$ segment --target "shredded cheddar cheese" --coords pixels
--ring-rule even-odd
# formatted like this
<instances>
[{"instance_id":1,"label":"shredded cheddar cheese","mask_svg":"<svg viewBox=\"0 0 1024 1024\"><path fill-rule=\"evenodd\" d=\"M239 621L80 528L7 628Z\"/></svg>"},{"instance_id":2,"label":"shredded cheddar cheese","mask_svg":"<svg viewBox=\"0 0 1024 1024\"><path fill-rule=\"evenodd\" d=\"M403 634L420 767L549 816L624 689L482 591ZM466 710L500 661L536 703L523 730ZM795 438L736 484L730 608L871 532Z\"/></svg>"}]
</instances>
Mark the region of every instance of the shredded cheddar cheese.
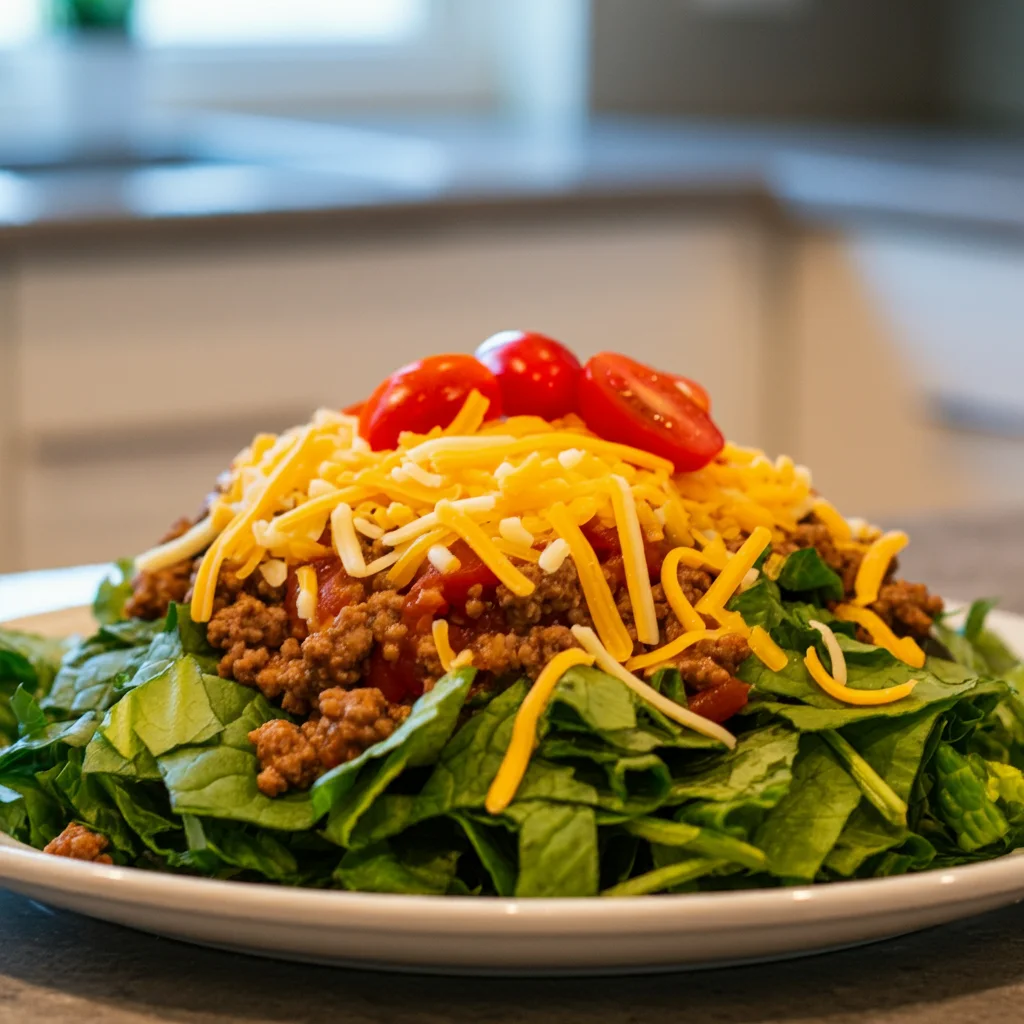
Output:
<instances>
[{"instance_id":1,"label":"shredded cheddar cheese","mask_svg":"<svg viewBox=\"0 0 1024 1024\"><path fill-rule=\"evenodd\" d=\"M546 665L524 700L515 717L511 739L497 773L488 790L484 806L490 814L500 814L512 802L525 774L536 740L537 725L559 680L570 668L580 665L593 665L595 658L577 647L557 653Z\"/></svg>"},{"instance_id":2,"label":"shredded cheddar cheese","mask_svg":"<svg viewBox=\"0 0 1024 1024\"><path fill-rule=\"evenodd\" d=\"M632 654L633 643L618 611L596 554L578 526L569 514L564 504L558 502L548 511L548 517L556 532L567 544L576 568L588 607L603 645L617 662L624 662Z\"/></svg>"},{"instance_id":3,"label":"shredded cheddar cheese","mask_svg":"<svg viewBox=\"0 0 1024 1024\"><path fill-rule=\"evenodd\" d=\"M724 567L696 607L698 612L706 611L714 615L718 609L723 609L742 582L748 572L772 540L771 531L762 526L757 526L736 553L729 558Z\"/></svg>"},{"instance_id":4,"label":"shredded cheddar cheese","mask_svg":"<svg viewBox=\"0 0 1024 1024\"><path fill-rule=\"evenodd\" d=\"M811 676L824 692L838 701L855 706L879 706L893 703L910 695L916 685L916 680L881 689L857 689L838 683L825 669L814 647L809 647L804 662Z\"/></svg>"},{"instance_id":5,"label":"shredded cheddar cheese","mask_svg":"<svg viewBox=\"0 0 1024 1024\"><path fill-rule=\"evenodd\" d=\"M871 604L877 600L882 583L893 559L908 543L908 536L901 531L890 531L873 541L865 554L858 570L855 582L855 604L863 607Z\"/></svg>"},{"instance_id":6,"label":"shredded cheddar cheese","mask_svg":"<svg viewBox=\"0 0 1024 1024\"><path fill-rule=\"evenodd\" d=\"M449 623L444 619L435 619L432 624L432 636L439 659L445 673L450 671L456 659L456 655L450 644L449 633Z\"/></svg>"},{"instance_id":7,"label":"shredded cheddar cheese","mask_svg":"<svg viewBox=\"0 0 1024 1024\"><path fill-rule=\"evenodd\" d=\"M925 653L911 637L899 638L877 614L869 609L845 603L837 606L834 611L835 616L842 621L855 623L860 626L869 634L872 643L889 651L894 656L914 668L922 668L925 663Z\"/></svg>"},{"instance_id":8,"label":"shredded cheddar cheese","mask_svg":"<svg viewBox=\"0 0 1024 1024\"><path fill-rule=\"evenodd\" d=\"M678 547L668 553L663 561L661 569L661 580L666 599L675 615L687 631L695 631L705 628L704 620L694 608L683 592L678 575L678 569L683 557L690 549Z\"/></svg>"},{"instance_id":9,"label":"shredded cheddar cheese","mask_svg":"<svg viewBox=\"0 0 1024 1024\"><path fill-rule=\"evenodd\" d=\"M788 665L788 658L784 650L780 648L765 630L759 625L752 628L747 639L753 653L767 667L774 672L779 672Z\"/></svg>"},{"instance_id":10,"label":"shredded cheddar cheese","mask_svg":"<svg viewBox=\"0 0 1024 1024\"><path fill-rule=\"evenodd\" d=\"M824 499L818 498L812 503L812 510L817 518L822 522L829 531L833 539L840 542L847 542L853 539L852 529L849 523L836 509L831 503Z\"/></svg>"},{"instance_id":11,"label":"shredded cheddar cheese","mask_svg":"<svg viewBox=\"0 0 1024 1024\"><path fill-rule=\"evenodd\" d=\"M710 630L703 628L695 631L685 633L662 647L630 659L625 664L626 670L633 671L658 666L668 662L689 647L703 640L715 639L726 634L726 629Z\"/></svg>"}]
</instances>

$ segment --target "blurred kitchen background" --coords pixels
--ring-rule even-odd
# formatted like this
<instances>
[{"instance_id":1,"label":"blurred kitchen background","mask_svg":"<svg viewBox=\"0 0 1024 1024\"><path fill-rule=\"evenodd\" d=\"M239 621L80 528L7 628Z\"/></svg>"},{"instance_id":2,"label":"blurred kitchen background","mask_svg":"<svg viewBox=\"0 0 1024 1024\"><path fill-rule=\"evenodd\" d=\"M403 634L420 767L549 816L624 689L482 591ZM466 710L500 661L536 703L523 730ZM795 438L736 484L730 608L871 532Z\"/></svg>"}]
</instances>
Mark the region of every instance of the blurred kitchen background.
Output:
<instances>
[{"instance_id":1,"label":"blurred kitchen background","mask_svg":"<svg viewBox=\"0 0 1024 1024\"><path fill-rule=\"evenodd\" d=\"M488 334L507 326L543 330L586 354L612 348L699 379L711 389L718 421L733 439L793 454L845 511L897 521L940 509L1014 507L1024 496L1024 2L1004 0L53 0L0 0L0 572L108 559L147 547L178 514L193 512L223 465L256 431L304 420L315 405L342 406L364 397L393 367L431 352L472 349Z\"/></svg>"}]
</instances>

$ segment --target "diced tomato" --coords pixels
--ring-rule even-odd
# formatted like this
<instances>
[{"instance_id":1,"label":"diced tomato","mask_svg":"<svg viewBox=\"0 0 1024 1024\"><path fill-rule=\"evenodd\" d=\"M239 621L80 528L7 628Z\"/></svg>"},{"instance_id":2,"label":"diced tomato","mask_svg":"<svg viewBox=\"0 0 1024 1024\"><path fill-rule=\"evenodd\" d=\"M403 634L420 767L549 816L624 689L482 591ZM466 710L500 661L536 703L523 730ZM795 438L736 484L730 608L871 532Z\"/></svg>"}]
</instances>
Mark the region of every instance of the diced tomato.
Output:
<instances>
[{"instance_id":1,"label":"diced tomato","mask_svg":"<svg viewBox=\"0 0 1024 1024\"><path fill-rule=\"evenodd\" d=\"M615 580L621 583L625 581L625 570L617 530L614 526L606 525L596 517L581 525L581 531L592 546L603 566L611 572ZM644 551L648 574L651 579L658 579L664 555L663 545L644 538Z\"/></svg>"},{"instance_id":2,"label":"diced tomato","mask_svg":"<svg viewBox=\"0 0 1024 1024\"><path fill-rule=\"evenodd\" d=\"M403 621L413 633L422 634L430 632L434 618L446 616L449 606L443 595L439 586L414 585L406 597L403 607ZM421 577L422 581L428 577Z\"/></svg>"},{"instance_id":3,"label":"diced tomato","mask_svg":"<svg viewBox=\"0 0 1024 1024\"><path fill-rule=\"evenodd\" d=\"M540 333L512 330L499 332L482 343L476 350L476 358L494 373L500 385L505 415L534 415L553 420L576 411L576 394L581 365L573 353L558 342Z\"/></svg>"},{"instance_id":4,"label":"diced tomato","mask_svg":"<svg viewBox=\"0 0 1024 1024\"><path fill-rule=\"evenodd\" d=\"M472 390L476 390L489 400L487 419L500 417L502 412L500 387L493 373L474 357L462 354L446 354L427 358L400 368L378 387L364 405L359 415L359 431L375 451L394 448L402 431L425 433L436 426L446 427L454 419Z\"/></svg>"},{"instance_id":5,"label":"diced tomato","mask_svg":"<svg viewBox=\"0 0 1024 1024\"><path fill-rule=\"evenodd\" d=\"M700 470L724 448L724 438L698 400L688 395L673 375L661 373L621 354L601 353L589 360L579 381L579 412L589 428L605 439L630 445L658 455L672 462L677 472Z\"/></svg>"},{"instance_id":6,"label":"diced tomato","mask_svg":"<svg viewBox=\"0 0 1024 1024\"><path fill-rule=\"evenodd\" d=\"M316 571L318 580L318 605L317 618L319 623L324 624L330 623L345 606L360 599L364 592L363 586L347 574L336 557L318 559L312 563Z\"/></svg>"},{"instance_id":7,"label":"diced tomato","mask_svg":"<svg viewBox=\"0 0 1024 1024\"><path fill-rule=\"evenodd\" d=\"M725 722L745 706L748 702L749 686L738 679L730 678L729 681L709 689L697 692L689 700L689 709L699 715L715 723Z\"/></svg>"},{"instance_id":8,"label":"diced tomato","mask_svg":"<svg viewBox=\"0 0 1024 1024\"><path fill-rule=\"evenodd\" d=\"M464 613L469 590L475 586L481 586L484 596L493 591L498 582L497 578L469 545L458 539L449 547L452 554L459 559L460 567L452 573L440 573L432 566L415 582L410 590L409 599L424 589L438 589L447 603Z\"/></svg>"},{"instance_id":9,"label":"diced tomato","mask_svg":"<svg viewBox=\"0 0 1024 1024\"><path fill-rule=\"evenodd\" d=\"M581 530L599 558L603 561L605 557L614 554L621 554L621 549L617 531L614 525L606 525L596 516L581 525Z\"/></svg>"},{"instance_id":10,"label":"diced tomato","mask_svg":"<svg viewBox=\"0 0 1024 1024\"><path fill-rule=\"evenodd\" d=\"M416 670L415 648L408 642L402 645L402 651L398 659L394 661L385 660L381 647L375 648L370 658L365 682L365 686L378 688L391 703L400 703L419 697L424 691L424 681L418 677Z\"/></svg>"},{"instance_id":11,"label":"diced tomato","mask_svg":"<svg viewBox=\"0 0 1024 1024\"><path fill-rule=\"evenodd\" d=\"M331 624L343 607L360 599L365 594L362 584L348 576L337 557L331 556L309 562L316 572L318 585L317 623L322 627ZM291 567L288 572L284 605L294 632L301 637L306 635L307 625L297 614L298 585L296 567Z\"/></svg>"}]
</instances>

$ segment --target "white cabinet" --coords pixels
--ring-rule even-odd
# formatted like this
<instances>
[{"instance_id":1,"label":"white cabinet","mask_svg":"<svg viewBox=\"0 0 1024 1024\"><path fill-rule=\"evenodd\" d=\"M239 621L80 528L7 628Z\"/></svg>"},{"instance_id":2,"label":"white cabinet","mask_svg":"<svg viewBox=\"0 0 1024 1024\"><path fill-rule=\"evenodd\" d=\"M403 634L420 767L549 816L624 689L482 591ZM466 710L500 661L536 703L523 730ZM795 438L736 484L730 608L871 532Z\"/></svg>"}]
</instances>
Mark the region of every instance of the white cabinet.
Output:
<instances>
[{"instance_id":1,"label":"white cabinet","mask_svg":"<svg viewBox=\"0 0 1024 1024\"><path fill-rule=\"evenodd\" d=\"M889 230L806 233L796 244L790 305L793 339L793 452L812 468L818 487L847 511L890 517L942 509L1008 505L1024 501L1024 441L956 429L938 418L933 403L939 398L974 402L989 409L1024 410L1024 345L1021 341L1024 306L1024 249L992 243Z\"/></svg>"},{"instance_id":2,"label":"white cabinet","mask_svg":"<svg viewBox=\"0 0 1024 1024\"><path fill-rule=\"evenodd\" d=\"M431 352L472 350L489 333L507 327L528 327L562 338L582 356L609 348L694 376L709 385L720 422L729 434L758 444L770 432L763 383L763 235L753 221L666 216L515 224L321 242L280 242L273 233L245 245L191 246L71 256L33 256L20 263L14 291L17 358L10 364L20 398L16 437L21 453L12 511L20 540L0 569L40 567L128 555L152 540L179 514L192 511L218 471L255 431L305 419L316 405L342 406L363 397L393 368Z\"/></svg>"}]
</instances>

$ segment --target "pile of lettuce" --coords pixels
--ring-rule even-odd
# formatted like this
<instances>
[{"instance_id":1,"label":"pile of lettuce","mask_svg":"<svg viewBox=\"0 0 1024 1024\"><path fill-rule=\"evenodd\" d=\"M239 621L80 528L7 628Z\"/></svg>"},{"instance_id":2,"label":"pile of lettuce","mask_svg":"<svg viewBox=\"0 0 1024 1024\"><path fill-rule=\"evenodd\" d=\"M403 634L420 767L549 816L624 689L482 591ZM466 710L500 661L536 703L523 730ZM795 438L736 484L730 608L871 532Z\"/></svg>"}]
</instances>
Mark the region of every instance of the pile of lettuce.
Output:
<instances>
[{"instance_id":1,"label":"pile of lettuce","mask_svg":"<svg viewBox=\"0 0 1024 1024\"><path fill-rule=\"evenodd\" d=\"M856 641L852 626L832 619L824 603L842 595L841 583L812 550L791 554L776 581L764 577L730 604L750 625L761 624L790 655L788 667L775 674L751 657L740 672L752 686L750 706L730 723L740 740L733 752L671 722L615 679L593 669L575 668L564 675L541 722L538 747L514 802L500 817L484 811L484 798L509 741L513 720L529 686L525 679L468 706L473 669L452 672L417 702L409 718L392 736L319 779L310 791L269 799L256 789L258 762L248 732L282 714L255 690L220 678L203 630L180 605L155 624L121 618L126 583L107 582L97 598L98 633L82 642L60 642L0 630L0 830L40 849L74 820L106 836L116 863L215 877L378 892L565 897L721 890L893 875L996 857L1024 843L1024 667L984 625L989 605L977 603L959 631L938 623L925 670L913 670L883 650ZM853 687L880 688L917 678L911 697L879 708L843 706L810 680L801 658L812 644L828 666L828 655L809 619L825 620L839 636ZM655 675L654 685L679 703L686 699L678 673L671 668Z\"/></svg>"}]
</instances>

